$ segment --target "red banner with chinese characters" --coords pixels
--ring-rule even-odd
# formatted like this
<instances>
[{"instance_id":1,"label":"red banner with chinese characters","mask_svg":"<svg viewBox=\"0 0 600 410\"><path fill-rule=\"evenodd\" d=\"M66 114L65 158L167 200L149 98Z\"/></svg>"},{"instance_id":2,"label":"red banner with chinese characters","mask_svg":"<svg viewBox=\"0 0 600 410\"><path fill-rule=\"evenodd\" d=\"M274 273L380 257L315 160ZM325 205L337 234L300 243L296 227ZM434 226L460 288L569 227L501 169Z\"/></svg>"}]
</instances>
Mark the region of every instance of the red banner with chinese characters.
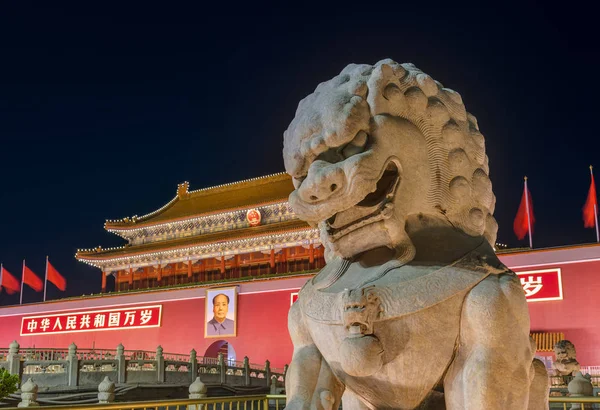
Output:
<instances>
[{"instance_id":1,"label":"red banner with chinese characters","mask_svg":"<svg viewBox=\"0 0 600 410\"><path fill-rule=\"evenodd\" d=\"M32 335L64 333L109 330L118 330L140 328L159 327L161 323L162 305L146 306L128 308L121 308L106 310L94 310L56 314L50 314L41 316L23 317L21 327L21 336Z\"/></svg>"},{"instance_id":2,"label":"red banner with chinese characters","mask_svg":"<svg viewBox=\"0 0 600 410\"><path fill-rule=\"evenodd\" d=\"M561 273L560 267L553 269L549 269L530 271L516 272L519 278L528 302L559 300L563 300Z\"/></svg>"}]
</instances>

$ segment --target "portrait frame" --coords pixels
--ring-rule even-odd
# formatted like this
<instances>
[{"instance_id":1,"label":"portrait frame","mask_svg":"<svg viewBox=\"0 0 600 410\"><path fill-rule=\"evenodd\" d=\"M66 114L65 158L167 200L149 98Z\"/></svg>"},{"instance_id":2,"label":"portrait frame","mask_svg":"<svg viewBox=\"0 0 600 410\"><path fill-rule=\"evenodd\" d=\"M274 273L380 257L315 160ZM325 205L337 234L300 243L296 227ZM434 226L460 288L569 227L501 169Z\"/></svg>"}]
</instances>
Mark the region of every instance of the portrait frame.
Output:
<instances>
[{"instance_id":1,"label":"portrait frame","mask_svg":"<svg viewBox=\"0 0 600 410\"><path fill-rule=\"evenodd\" d=\"M228 287L210 288L206 290L205 299L204 335L205 338L216 338L237 337L237 308L238 302L237 298L238 294L238 286L230 286ZM228 309L225 321L233 321L229 325L233 327L231 333L214 333L214 330L209 329L210 323L214 318L213 304L213 300L218 294L223 294L229 297Z\"/></svg>"}]
</instances>

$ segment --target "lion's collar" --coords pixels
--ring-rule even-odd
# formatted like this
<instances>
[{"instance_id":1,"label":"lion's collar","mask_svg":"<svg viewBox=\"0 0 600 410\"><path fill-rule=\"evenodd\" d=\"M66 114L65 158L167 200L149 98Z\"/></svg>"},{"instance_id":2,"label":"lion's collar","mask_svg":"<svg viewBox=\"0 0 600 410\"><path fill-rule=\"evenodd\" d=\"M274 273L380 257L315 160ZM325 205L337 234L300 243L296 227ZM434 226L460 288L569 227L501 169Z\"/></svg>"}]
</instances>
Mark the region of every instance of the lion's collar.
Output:
<instances>
[{"instance_id":1,"label":"lion's collar","mask_svg":"<svg viewBox=\"0 0 600 410\"><path fill-rule=\"evenodd\" d=\"M493 273L500 273L505 271L506 267L499 261L491 248L483 239L479 244L467 252L461 257L448 264L437 263L440 268L459 267L470 269L480 269L485 265L486 272L491 268ZM311 280L312 285L317 289L327 289L336 283L349 269L352 265L355 269L356 262L348 259L336 258L326 264L326 266ZM378 280L386 275L390 271L401 268L406 265L411 266L415 266L413 264L394 259L392 259L376 267L368 268L360 268L366 273L370 271L370 275L352 286L353 289L359 289Z\"/></svg>"},{"instance_id":2,"label":"lion's collar","mask_svg":"<svg viewBox=\"0 0 600 410\"><path fill-rule=\"evenodd\" d=\"M386 320L417 312L460 294L464 294L488 276L494 274L507 273L511 272L494 257L490 258L487 252L479 252L479 247L453 263L445 266L403 265L398 261L391 261L380 266L376 275L370 275L370 279L353 288L353 292L359 292L366 296L375 295L381 302L381 314L378 320ZM337 264L329 264L314 278L306 284L300 293L299 302L304 313L314 320L332 324L342 324L343 291L329 292L319 284L330 282L329 277L340 277L339 270L347 266L349 262L343 263L339 260ZM405 271L400 278L392 272L398 269ZM320 276L322 281L317 280Z\"/></svg>"}]
</instances>

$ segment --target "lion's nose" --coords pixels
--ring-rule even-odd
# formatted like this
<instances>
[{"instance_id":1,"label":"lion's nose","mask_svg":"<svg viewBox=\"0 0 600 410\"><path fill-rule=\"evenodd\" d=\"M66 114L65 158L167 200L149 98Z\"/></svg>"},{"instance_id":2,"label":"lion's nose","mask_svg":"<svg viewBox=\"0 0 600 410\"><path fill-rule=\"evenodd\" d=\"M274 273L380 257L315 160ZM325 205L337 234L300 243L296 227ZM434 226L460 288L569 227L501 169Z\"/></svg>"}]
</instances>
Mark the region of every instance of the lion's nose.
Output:
<instances>
[{"instance_id":1,"label":"lion's nose","mask_svg":"<svg viewBox=\"0 0 600 410\"><path fill-rule=\"evenodd\" d=\"M307 176L298 189L298 193L301 199L308 203L314 203L326 200L342 189L344 181L343 171L338 167L332 164L325 165L314 163L311 167Z\"/></svg>"}]
</instances>

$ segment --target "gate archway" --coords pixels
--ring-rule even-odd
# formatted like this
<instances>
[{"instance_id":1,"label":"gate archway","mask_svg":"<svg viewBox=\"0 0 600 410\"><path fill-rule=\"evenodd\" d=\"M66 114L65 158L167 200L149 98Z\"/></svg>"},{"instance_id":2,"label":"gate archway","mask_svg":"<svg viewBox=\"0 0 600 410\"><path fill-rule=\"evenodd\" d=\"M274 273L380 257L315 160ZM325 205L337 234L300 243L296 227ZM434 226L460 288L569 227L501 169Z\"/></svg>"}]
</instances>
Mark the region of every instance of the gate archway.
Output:
<instances>
[{"instance_id":1,"label":"gate archway","mask_svg":"<svg viewBox=\"0 0 600 410\"><path fill-rule=\"evenodd\" d=\"M217 340L210 345L205 352L204 357L217 358L219 353L222 353L225 360L229 362L236 362L236 354L235 350L232 345L228 342L224 340Z\"/></svg>"}]
</instances>

